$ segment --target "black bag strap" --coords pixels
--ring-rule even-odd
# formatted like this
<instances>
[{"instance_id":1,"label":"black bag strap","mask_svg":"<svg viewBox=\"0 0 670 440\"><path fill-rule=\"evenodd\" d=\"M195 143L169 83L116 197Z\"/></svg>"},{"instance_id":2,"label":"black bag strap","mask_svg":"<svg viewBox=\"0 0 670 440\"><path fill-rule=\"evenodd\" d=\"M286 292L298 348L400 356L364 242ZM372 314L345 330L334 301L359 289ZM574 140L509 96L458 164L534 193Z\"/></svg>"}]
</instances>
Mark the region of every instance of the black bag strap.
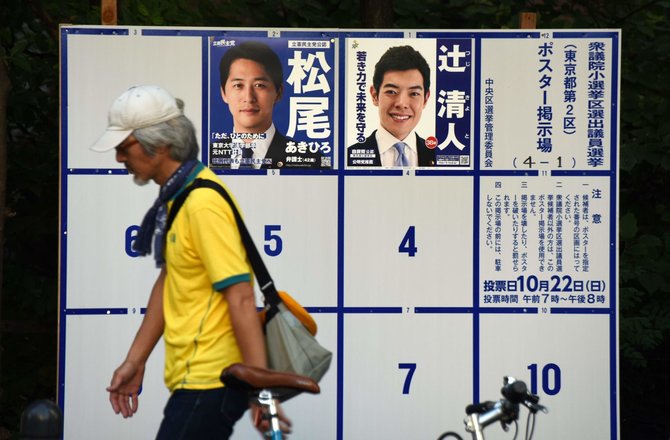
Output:
<instances>
[{"instance_id":1,"label":"black bag strap","mask_svg":"<svg viewBox=\"0 0 670 440\"><path fill-rule=\"evenodd\" d=\"M273 281L236 206L231 197L222 185L210 180L202 179L199 178L194 180L192 184L188 186L175 198L171 207L167 218L165 232L169 230L177 214L190 192L198 188L209 188L216 191L227 201L231 208L233 213L244 245L253 270L265 299L265 303L275 309L281 301Z\"/></svg>"}]
</instances>

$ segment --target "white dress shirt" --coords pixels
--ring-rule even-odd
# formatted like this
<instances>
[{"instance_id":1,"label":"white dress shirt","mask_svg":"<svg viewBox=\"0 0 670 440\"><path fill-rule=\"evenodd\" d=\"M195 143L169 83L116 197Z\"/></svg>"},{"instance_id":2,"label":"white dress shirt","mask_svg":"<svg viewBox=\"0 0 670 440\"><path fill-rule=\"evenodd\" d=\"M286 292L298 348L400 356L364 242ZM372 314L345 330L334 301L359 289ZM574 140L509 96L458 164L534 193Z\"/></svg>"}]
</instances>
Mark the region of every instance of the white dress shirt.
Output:
<instances>
[{"instance_id":1,"label":"white dress shirt","mask_svg":"<svg viewBox=\"0 0 670 440\"><path fill-rule=\"evenodd\" d=\"M381 166L388 167L395 167L399 154L394 145L399 142L404 142L407 146L405 149L405 154L409 161L409 167L418 167L418 157L416 139L416 135L414 130L409 133L404 140L399 140L382 127L380 126L375 134L381 162Z\"/></svg>"}]
</instances>

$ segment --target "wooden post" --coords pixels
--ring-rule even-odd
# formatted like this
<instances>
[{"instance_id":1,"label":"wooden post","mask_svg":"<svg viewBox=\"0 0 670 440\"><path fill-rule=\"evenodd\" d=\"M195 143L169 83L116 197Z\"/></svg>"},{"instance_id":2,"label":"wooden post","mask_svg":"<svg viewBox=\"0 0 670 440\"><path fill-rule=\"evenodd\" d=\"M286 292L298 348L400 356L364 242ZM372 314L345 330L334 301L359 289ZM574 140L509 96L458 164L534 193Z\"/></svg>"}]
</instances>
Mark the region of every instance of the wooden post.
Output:
<instances>
[{"instance_id":1,"label":"wooden post","mask_svg":"<svg viewBox=\"0 0 670 440\"><path fill-rule=\"evenodd\" d=\"M536 29L537 19L537 13L523 12L519 16L519 25L520 29Z\"/></svg>"},{"instance_id":2,"label":"wooden post","mask_svg":"<svg viewBox=\"0 0 670 440\"><path fill-rule=\"evenodd\" d=\"M116 0L101 0L101 25L117 25L117 4Z\"/></svg>"},{"instance_id":3,"label":"wooden post","mask_svg":"<svg viewBox=\"0 0 670 440\"><path fill-rule=\"evenodd\" d=\"M362 24L364 28L389 29L393 28L393 20L394 16L393 7L393 0L360 0L360 11Z\"/></svg>"}]
</instances>

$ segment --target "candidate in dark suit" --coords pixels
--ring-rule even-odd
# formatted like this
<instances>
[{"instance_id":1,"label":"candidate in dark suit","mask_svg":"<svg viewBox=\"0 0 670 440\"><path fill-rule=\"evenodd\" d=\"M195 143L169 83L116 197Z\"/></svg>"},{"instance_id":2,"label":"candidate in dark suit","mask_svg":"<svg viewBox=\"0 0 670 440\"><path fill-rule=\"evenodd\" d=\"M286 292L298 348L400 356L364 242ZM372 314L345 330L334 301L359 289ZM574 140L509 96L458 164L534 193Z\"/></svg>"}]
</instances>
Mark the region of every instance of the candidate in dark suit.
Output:
<instances>
[{"instance_id":1,"label":"candidate in dark suit","mask_svg":"<svg viewBox=\"0 0 670 440\"><path fill-rule=\"evenodd\" d=\"M347 148L347 167L368 166L382 166L381 154L378 145L376 136L378 131L376 129L364 142L355 144ZM416 144L417 166L426 167L435 166L435 150L427 148L425 139L421 138L418 134L414 133ZM399 153L392 152L395 156ZM394 164L389 166L395 166L395 157Z\"/></svg>"},{"instance_id":2,"label":"candidate in dark suit","mask_svg":"<svg viewBox=\"0 0 670 440\"><path fill-rule=\"evenodd\" d=\"M321 155L317 153L309 153L308 148L301 148L292 140L285 137L276 130L272 118L274 106L281 98L283 90L282 79L282 67L278 56L270 47L260 41L247 41L230 48L221 59L220 66L221 96L231 113L234 124L233 130L238 140L222 143L220 148L212 146L212 166L224 168L237 168L240 162L245 169L251 162L254 168L321 168ZM241 162L237 157L240 150L245 152ZM243 149L239 147L240 142L244 143ZM220 160L217 164L213 159ZM271 140L268 146L267 139Z\"/></svg>"},{"instance_id":3,"label":"candidate in dark suit","mask_svg":"<svg viewBox=\"0 0 670 440\"><path fill-rule=\"evenodd\" d=\"M364 142L350 146L347 150L347 166L383 166L410 167L435 165L435 152L426 147L425 141L414 130L420 119L430 95L430 69L424 57L411 46L390 47L382 56L375 66L372 85L369 91L374 105L378 107L380 128L372 133Z\"/></svg>"},{"instance_id":4,"label":"candidate in dark suit","mask_svg":"<svg viewBox=\"0 0 670 440\"><path fill-rule=\"evenodd\" d=\"M308 147L300 147L297 142L292 139L288 138L275 130L275 134L265 155L261 168L265 169L278 168L320 168L322 155L318 152L310 152Z\"/></svg>"},{"instance_id":5,"label":"candidate in dark suit","mask_svg":"<svg viewBox=\"0 0 670 440\"><path fill-rule=\"evenodd\" d=\"M302 145L294 140L279 133L272 125L264 137L248 142L239 141L226 143L219 146L212 145L210 152L210 164L211 168L234 169L270 169L293 168L320 168L322 164L322 154L318 152L312 152L306 144ZM272 137L269 142L265 141L266 137Z\"/></svg>"}]
</instances>

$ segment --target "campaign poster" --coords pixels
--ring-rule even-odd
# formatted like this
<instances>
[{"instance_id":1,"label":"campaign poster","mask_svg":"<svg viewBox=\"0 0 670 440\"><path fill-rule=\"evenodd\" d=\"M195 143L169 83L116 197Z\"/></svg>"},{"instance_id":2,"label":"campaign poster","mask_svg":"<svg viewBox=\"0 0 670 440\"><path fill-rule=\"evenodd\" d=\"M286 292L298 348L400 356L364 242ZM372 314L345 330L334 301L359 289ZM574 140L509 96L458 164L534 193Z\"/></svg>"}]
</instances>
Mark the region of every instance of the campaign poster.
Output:
<instances>
[{"instance_id":1,"label":"campaign poster","mask_svg":"<svg viewBox=\"0 0 670 440\"><path fill-rule=\"evenodd\" d=\"M402 38L349 38L346 42L346 137L346 168L391 167L414 168L471 169L471 159L473 122L471 104L473 85L472 54L472 40L461 38L426 38L422 39Z\"/></svg>"},{"instance_id":2,"label":"campaign poster","mask_svg":"<svg viewBox=\"0 0 670 440\"><path fill-rule=\"evenodd\" d=\"M489 171L502 169L539 170L542 176L552 170L560 172L578 170L601 171L611 168L616 149L612 144L616 137L616 101L617 91L616 62L616 43L604 35L586 35L576 39L572 33L555 32L552 39L549 33L542 33L542 38L518 39L511 45L509 40L499 38L483 39L481 47L481 94L480 169Z\"/></svg>"},{"instance_id":3,"label":"campaign poster","mask_svg":"<svg viewBox=\"0 0 670 440\"><path fill-rule=\"evenodd\" d=\"M333 114L335 103L335 46L333 40L326 38L305 38L211 37L210 42L209 111L209 166L214 169L330 169L333 163L335 131Z\"/></svg>"}]
</instances>

